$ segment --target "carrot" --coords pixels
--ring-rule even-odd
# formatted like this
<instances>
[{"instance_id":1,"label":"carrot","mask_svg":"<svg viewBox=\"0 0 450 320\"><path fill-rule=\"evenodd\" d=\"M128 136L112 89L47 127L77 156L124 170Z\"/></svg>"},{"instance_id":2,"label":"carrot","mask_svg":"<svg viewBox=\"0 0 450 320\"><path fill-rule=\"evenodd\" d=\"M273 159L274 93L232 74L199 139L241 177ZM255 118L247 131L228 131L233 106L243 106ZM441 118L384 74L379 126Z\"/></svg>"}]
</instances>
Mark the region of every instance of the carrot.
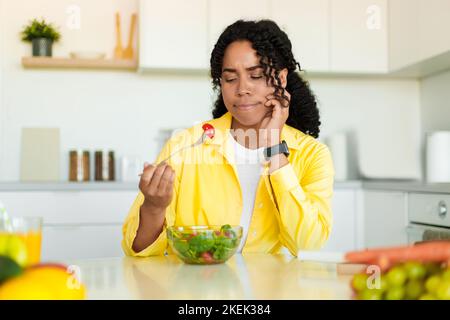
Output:
<instances>
[{"instance_id":1,"label":"carrot","mask_svg":"<svg viewBox=\"0 0 450 320\"><path fill-rule=\"evenodd\" d=\"M384 266L394 263L410 261L427 262L445 262L450 260L450 241L429 241L431 242L426 242L415 245L391 247L386 247L362 250L363 251L355 251L346 253L345 258L348 262L355 263L376 264Z\"/></svg>"}]
</instances>

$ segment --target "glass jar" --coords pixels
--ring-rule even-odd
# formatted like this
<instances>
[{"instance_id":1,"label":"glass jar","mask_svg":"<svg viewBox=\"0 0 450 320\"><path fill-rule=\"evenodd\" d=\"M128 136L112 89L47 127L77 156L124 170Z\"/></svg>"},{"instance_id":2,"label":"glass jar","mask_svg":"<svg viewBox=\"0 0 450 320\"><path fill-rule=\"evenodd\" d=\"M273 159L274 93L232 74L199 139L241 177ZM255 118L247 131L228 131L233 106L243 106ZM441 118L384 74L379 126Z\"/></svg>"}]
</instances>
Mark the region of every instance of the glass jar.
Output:
<instances>
[{"instance_id":1,"label":"glass jar","mask_svg":"<svg viewBox=\"0 0 450 320\"><path fill-rule=\"evenodd\" d=\"M115 181L115 162L114 151L105 151L97 150L95 153L95 181Z\"/></svg>"},{"instance_id":2,"label":"glass jar","mask_svg":"<svg viewBox=\"0 0 450 320\"><path fill-rule=\"evenodd\" d=\"M90 155L89 151L75 150L71 150L69 153L69 181L90 181Z\"/></svg>"}]
</instances>

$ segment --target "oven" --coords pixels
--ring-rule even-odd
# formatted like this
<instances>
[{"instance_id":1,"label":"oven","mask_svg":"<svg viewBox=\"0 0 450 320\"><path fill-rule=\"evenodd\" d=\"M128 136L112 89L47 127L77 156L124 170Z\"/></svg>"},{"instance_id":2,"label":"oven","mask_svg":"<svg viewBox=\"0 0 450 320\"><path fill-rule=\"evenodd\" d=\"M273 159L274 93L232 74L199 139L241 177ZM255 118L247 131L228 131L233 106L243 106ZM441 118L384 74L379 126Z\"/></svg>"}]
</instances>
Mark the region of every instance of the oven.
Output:
<instances>
[{"instance_id":1,"label":"oven","mask_svg":"<svg viewBox=\"0 0 450 320\"><path fill-rule=\"evenodd\" d=\"M411 193L408 197L408 221L407 233L408 243L412 244L425 241L441 240L450 241L450 216L448 212L450 204L450 194L444 194Z\"/></svg>"}]
</instances>

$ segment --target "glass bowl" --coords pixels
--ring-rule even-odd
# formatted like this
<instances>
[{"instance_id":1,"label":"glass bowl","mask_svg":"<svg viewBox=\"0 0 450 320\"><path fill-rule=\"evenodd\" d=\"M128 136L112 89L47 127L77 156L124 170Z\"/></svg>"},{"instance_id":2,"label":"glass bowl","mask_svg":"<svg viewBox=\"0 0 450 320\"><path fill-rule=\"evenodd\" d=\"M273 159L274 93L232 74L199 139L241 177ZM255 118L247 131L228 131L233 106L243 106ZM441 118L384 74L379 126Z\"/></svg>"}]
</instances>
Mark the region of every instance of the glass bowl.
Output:
<instances>
[{"instance_id":1,"label":"glass bowl","mask_svg":"<svg viewBox=\"0 0 450 320\"><path fill-rule=\"evenodd\" d=\"M242 236L243 230L241 226L222 225L224 226L172 226L167 228L167 236L170 247L181 260L189 264L218 264L227 261L238 249Z\"/></svg>"}]
</instances>

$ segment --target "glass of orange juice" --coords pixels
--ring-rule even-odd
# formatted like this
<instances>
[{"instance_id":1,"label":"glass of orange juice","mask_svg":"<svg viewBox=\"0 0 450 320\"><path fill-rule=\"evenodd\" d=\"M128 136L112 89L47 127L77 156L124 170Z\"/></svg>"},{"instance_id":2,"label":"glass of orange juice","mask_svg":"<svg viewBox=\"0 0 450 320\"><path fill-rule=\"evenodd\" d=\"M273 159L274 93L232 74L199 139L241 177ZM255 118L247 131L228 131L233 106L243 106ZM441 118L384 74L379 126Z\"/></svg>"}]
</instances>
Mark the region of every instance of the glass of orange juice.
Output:
<instances>
[{"instance_id":1,"label":"glass of orange juice","mask_svg":"<svg viewBox=\"0 0 450 320\"><path fill-rule=\"evenodd\" d=\"M10 247L8 250L10 254L17 257L24 261L25 266L29 266L40 262L42 235L42 223L43 219L40 217L9 217L7 222L2 221L0 233L4 236L8 234L10 238L8 241L9 245L15 248ZM20 238L22 244L17 243ZM26 251L26 253L22 252L17 251Z\"/></svg>"}]
</instances>

